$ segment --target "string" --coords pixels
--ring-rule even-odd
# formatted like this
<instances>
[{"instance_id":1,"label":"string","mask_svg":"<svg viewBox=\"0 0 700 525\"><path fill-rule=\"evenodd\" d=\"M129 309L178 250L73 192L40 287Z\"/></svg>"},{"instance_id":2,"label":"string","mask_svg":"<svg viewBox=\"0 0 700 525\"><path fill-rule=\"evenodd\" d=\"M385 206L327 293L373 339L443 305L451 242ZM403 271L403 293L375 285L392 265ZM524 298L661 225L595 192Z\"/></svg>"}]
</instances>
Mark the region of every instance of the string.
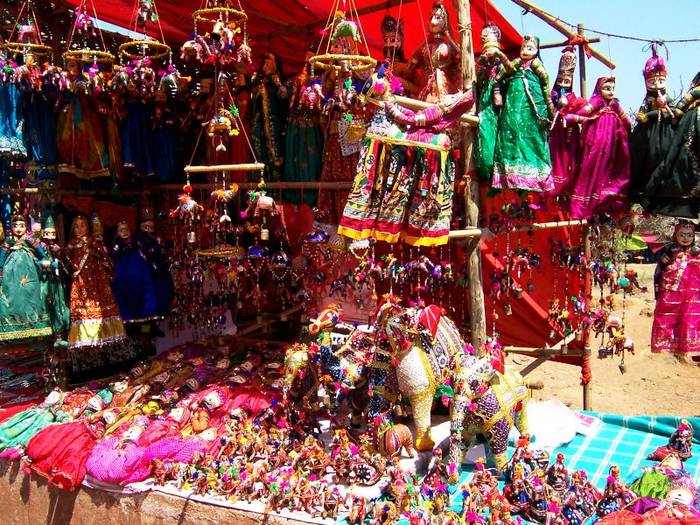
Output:
<instances>
[{"instance_id":1,"label":"string","mask_svg":"<svg viewBox=\"0 0 700 525\"><path fill-rule=\"evenodd\" d=\"M236 117L239 128L242 132L245 139L248 145L249 149L252 154L255 163L258 163L258 160L255 154L254 148L253 148L246 131L240 115ZM230 90L227 84L225 86L229 96L232 101L234 100Z\"/></svg>"},{"instance_id":2,"label":"string","mask_svg":"<svg viewBox=\"0 0 700 525\"><path fill-rule=\"evenodd\" d=\"M94 25L95 25L99 34L101 42L103 47L103 51L107 51L107 47L104 38L103 33L100 27L95 23ZM93 1L91 1L91 4L93 12L93 16L96 22L98 19ZM77 18L76 21L77 23Z\"/></svg>"},{"instance_id":3,"label":"string","mask_svg":"<svg viewBox=\"0 0 700 525\"><path fill-rule=\"evenodd\" d=\"M394 39L394 45L392 53L391 62L390 66L393 73L394 67L395 58L397 47L396 42L398 41L398 37L401 25L401 19L403 0L400 0L399 5L398 15L396 25L396 29ZM403 41L402 44L403 46Z\"/></svg>"},{"instance_id":4,"label":"string","mask_svg":"<svg viewBox=\"0 0 700 525\"><path fill-rule=\"evenodd\" d=\"M424 24L424 16L422 11L421 2L422 1L418 0L417 2L419 13L419 18L421 21L420 26L423 34L429 62L430 63L431 73L434 73L434 67L432 59L432 54L429 49L429 45L426 30Z\"/></svg>"}]
</instances>

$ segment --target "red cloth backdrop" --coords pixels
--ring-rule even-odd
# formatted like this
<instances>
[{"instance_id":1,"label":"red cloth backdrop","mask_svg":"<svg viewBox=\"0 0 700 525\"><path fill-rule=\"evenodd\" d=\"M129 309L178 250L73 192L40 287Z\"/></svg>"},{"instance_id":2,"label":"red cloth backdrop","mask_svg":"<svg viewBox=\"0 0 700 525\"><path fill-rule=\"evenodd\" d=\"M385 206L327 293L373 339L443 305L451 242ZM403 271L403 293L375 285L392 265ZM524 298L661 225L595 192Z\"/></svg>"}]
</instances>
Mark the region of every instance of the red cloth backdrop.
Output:
<instances>
[{"instance_id":1,"label":"red cloth backdrop","mask_svg":"<svg viewBox=\"0 0 700 525\"><path fill-rule=\"evenodd\" d=\"M305 50L320 39L320 31L328 16L332 3L327 0L289 0L257 2L249 0L240 0L248 16L247 26L254 55L258 59L264 52L273 52L279 55L285 65L286 73L290 74L297 70L303 60ZM422 23L426 33L432 0L406 1L402 6L395 6L388 10L382 9L359 17L373 57L382 58L382 37L380 29L381 20L387 12L404 20L405 52L408 56L426 39L418 23ZM203 0L159 0L156 4L165 38L172 45L179 45L190 38L193 31L192 13L203 5ZM505 50L519 47L521 37L517 31L488 0L480 0L471 4L471 11L474 52L479 53L481 49L480 34L485 23L492 20L502 31L502 43ZM105 21L132 30L135 0L111 0L107 2L96 2L97 16ZM453 37L458 41L457 23L456 2L445 1L449 13ZM382 3L378 0L355 0L358 10ZM304 30L284 35L285 29L301 25L308 25ZM150 25L149 35L160 38L157 27ZM63 0L70 6L80 5L80 0Z\"/></svg>"}]
</instances>

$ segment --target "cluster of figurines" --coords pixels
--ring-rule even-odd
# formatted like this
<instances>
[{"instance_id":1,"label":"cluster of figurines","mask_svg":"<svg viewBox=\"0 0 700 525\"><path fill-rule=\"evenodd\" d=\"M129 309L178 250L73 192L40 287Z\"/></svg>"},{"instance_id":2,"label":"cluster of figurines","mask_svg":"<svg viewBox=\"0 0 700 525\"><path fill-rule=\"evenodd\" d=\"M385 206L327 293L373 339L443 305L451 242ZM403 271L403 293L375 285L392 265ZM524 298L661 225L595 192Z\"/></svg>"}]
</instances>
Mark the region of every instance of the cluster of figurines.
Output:
<instances>
[{"instance_id":1,"label":"cluster of figurines","mask_svg":"<svg viewBox=\"0 0 700 525\"><path fill-rule=\"evenodd\" d=\"M482 52L478 61L478 94L477 111L481 119L475 157L480 176L494 187L542 192L559 197L562 206L575 218L589 218L597 214L624 212L630 200L642 203L647 211L674 216L694 218L698 216L697 172L692 160L698 158L696 114L700 77L693 78L689 91L676 104L666 91L667 71L665 61L653 46L653 55L644 66L647 95L637 114L634 128L615 95L615 76L597 78L593 94L589 100L576 96L573 90L573 77L576 65L576 55L571 45L563 50L553 90L549 89L549 78L539 57L539 38L529 35L524 37L519 57L510 61L500 49L500 31L494 26L487 26L482 33Z\"/></svg>"},{"instance_id":2,"label":"cluster of figurines","mask_svg":"<svg viewBox=\"0 0 700 525\"><path fill-rule=\"evenodd\" d=\"M141 215L139 232L133 236L128 221L119 222L111 249L105 245L102 225L96 216L89 220L85 215L78 215L72 220L69 239L65 246L59 245L53 213L47 213L43 224L32 223L28 216L17 214L11 217L11 227L0 249L0 257L2 301L0 305L0 339L5 342L25 341L54 335L61 355L65 349L69 369L77 372L131 359L137 356L138 350L127 337L123 323L156 323L169 313L173 290L163 246L155 233L155 219L152 208L144 208Z\"/></svg>"}]
</instances>

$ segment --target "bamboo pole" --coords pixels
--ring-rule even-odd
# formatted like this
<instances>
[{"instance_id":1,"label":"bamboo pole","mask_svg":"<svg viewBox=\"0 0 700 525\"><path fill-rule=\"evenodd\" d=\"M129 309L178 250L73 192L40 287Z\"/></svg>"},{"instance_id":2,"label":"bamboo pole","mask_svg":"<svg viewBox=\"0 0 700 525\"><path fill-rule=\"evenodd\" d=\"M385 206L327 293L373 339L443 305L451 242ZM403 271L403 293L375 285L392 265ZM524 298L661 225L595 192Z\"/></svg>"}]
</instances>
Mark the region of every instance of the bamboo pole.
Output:
<instances>
[{"instance_id":1,"label":"bamboo pole","mask_svg":"<svg viewBox=\"0 0 700 525\"><path fill-rule=\"evenodd\" d=\"M485 305L482 277L480 243L479 238L474 238L467 246L468 255L467 264L469 283L468 293L469 297L470 328L472 344L479 352L485 342L486 338ZM467 224L471 230L478 229L479 217L479 183L474 175L473 156L473 144L475 136L476 128L463 126L464 138L463 142L464 172L467 182L464 192L465 210ZM458 17L461 46L460 60L462 83L462 89L473 89L476 78L474 55L472 45L472 28L470 6L470 0L458 0Z\"/></svg>"},{"instance_id":2,"label":"bamboo pole","mask_svg":"<svg viewBox=\"0 0 700 525\"><path fill-rule=\"evenodd\" d=\"M553 229L585 225L589 222L585 220L556 221L517 226L508 231L527 231ZM461 230L453 230L449 232L449 239L453 240L457 239L472 238L476 238L486 235L484 234L497 235L501 232L494 232L486 228L482 229L473 227Z\"/></svg>"},{"instance_id":3,"label":"bamboo pole","mask_svg":"<svg viewBox=\"0 0 700 525\"><path fill-rule=\"evenodd\" d=\"M417 110L424 109L432 105L427 102L402 96L395 96L394 99L397 103L410 109ZM461 116L461 123L464 124L478 127L480 122L479 117L474 114L465 114Z\"/></svg>"},{"instance_id":4,"label":"bamboo pole","mask_svg":"<svg viewBox=\"0 0 700 525\"><path fill-rule=\"evenodd\" d=\"M528 0L511 0L515 3L527 11L533 14L558 31L567 37L577 36L577 33L573 31L558 18L537 6ZM596 50L594 47L588 47L592 56L611 69L615 69L616 65L610 58Z\"/></svg>"},{"instance_id":5,"label":"bamboo pole","mask_svg":"<svg viewBox=\"0 0 700 525\"><path fill-rule=\"evenodd\" d=\"M184 171L187 173L204 173L223 172L246 171L262 171L266 166L262 163L247 163L243 164L212 165L197 165L195 166L191 165L185 166Z\"/></svg>"}]
</instances>

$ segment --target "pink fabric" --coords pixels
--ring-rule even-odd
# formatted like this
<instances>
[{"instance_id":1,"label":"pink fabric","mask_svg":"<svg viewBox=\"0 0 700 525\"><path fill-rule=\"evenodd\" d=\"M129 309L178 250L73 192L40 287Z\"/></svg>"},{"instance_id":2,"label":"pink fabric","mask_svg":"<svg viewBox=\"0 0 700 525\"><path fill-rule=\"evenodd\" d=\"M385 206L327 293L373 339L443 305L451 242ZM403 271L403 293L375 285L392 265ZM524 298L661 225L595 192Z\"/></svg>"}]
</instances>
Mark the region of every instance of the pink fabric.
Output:
<instances>
[{"instance_id":1,"label":"pink fabric","mask_svg":"<svg viewBox=\"0 0 700 525\"><path fill-rule=\"evenodd\" d=\"M594 96L590 102L593 108L591 115L593 119L585 122L582 129L582 157L579 175L575 182L571 198L570 210L573 218L580 219L588 218L597 213L616 213L625 210L627 190L630 178L630 159L628 145L628 130L618 114L620 108L617 99L607 102L601 96Z\"/></svg>"},{"instance_id":2,"label":"pink fabric","mask_svg":"<svg viewBox=\"0 0 700 525\"><path fill-rule=\"evenodd\" d=\"M565 116L574 113L582 108L586 103L585 99L577 96L573 93L566 94L567 104L559 109L556 114L554 124L548 138L550 150L554 188L546 193L555 196L570 193L574 182L577 178L579 172L581 151L581 141L580 127L576 124L565 122Z\"/></svg>"},{"instance_id":3,"label":"pink fabric","mask_svg":"<svg viewBox=\"0 0 700 525\"><path fill-rule=\"evenodd\" d=\"M663 271L654 314L654 320L652 328L652 352L670 352L690 354L700 354L700 256L682 253Z\"/></svg>"}]
</instances>

